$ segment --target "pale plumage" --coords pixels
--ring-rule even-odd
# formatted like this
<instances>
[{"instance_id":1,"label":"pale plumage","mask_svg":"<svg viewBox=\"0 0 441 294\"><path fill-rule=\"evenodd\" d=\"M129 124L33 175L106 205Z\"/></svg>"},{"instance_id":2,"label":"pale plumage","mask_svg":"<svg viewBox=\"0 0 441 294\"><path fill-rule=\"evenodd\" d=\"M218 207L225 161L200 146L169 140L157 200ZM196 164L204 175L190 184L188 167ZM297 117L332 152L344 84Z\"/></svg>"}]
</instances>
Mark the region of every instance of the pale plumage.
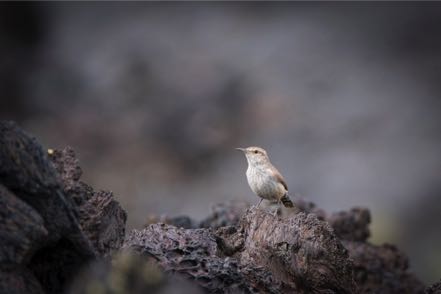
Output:
<instances>
[{"instance_id":1,"label":"pale plumage","mask_svg":"<svg viewBox=\"0 0 441 294\"><path fill-rule=\"evenodd\" d=\"M253 192L262 199L275 200L283 203L287 207L293 207L293 204L288 196L288 188L281 174L271 163L266 151L259 147L250 147L246 148L236 148L239 150L243 151L248 161L248 168L246 172L247 179L250 187Z\"/></svg>"}]
</instances>

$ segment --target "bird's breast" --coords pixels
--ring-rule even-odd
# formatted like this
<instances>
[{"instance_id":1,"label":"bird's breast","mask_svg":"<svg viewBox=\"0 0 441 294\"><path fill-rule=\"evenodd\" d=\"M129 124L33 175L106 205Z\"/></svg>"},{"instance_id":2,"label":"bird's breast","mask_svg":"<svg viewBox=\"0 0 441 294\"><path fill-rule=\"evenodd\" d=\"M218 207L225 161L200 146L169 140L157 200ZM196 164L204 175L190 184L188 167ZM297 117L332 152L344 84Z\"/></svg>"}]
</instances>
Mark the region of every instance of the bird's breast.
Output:
<instances>
[{"instance_id":1,"label":"bird's breast","mask_svg":"<svg viewBox=\"0 0 441 294\"><path fill-rule=\"evenodd\" d=\"M246 172L248 182L251 189L256 195L262 198L271 200L278 199L285 194L285 191L281 191L280 184L274 179L270 173L254 168L248 168L247 173Z\"/></svg>"}]
</instances>

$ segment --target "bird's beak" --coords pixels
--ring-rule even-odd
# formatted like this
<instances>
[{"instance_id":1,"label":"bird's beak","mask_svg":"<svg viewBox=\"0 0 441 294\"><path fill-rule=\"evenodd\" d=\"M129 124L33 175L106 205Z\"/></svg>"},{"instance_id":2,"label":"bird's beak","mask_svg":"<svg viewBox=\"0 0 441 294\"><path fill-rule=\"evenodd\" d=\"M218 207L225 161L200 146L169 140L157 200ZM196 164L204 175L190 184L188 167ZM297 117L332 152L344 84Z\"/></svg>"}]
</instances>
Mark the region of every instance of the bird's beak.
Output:
<instances>
[{"instance_id":1,"label":"bird's beak","mask_svg":"<svg viewBox=\"0 0 441 294\"><path fill-rule=\"evenodd\" d=\"M240 151L244 152L247 150L244 148L235 148L235 149Z\"/></svg>"}]
</instances>

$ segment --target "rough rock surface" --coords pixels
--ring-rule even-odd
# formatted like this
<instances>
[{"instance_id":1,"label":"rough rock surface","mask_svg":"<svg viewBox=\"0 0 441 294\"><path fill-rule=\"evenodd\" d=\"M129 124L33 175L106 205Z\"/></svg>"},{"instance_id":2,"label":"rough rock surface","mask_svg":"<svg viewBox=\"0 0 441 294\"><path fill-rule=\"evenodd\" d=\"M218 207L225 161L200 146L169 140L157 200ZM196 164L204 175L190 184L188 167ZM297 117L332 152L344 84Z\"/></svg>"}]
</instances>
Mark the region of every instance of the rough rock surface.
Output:
<instances>
[{"instance_id":1,"label":"rough rock surface","mask_svg":"<svg viewBox=\"0 0 441 294\"><path fill-rule=\"evenodd\" d=\"M245 212L249 206L249 204L245 202L235 201L224 203L220 203L213 206L211 210L211 214L199 223L198 227L203 228L217 228L227 226L234 225L238 223L241 217Z\"/></svg>"},{"instance_id":2,"label":"rough rock surface","mask_svg":"<svg viewBox=\"0 0 441 294\"><path fill-rule=\"evenodd\" d=\"M125 213L108 192L95 192L88 186L78 182L80 175L76 159L69 150L59 153L60 157L53 164L48 154L37 141L22 130L14 122L0 122L0 235L2 239L0 246L0 293L61 293L84 265L100 256L106 256L112 249L118 249L124 239Z\"/></svg>"},{"instance_id":3,"label":"rough rock surface","mask_svg":"<svg viewBox=\"0 0 441 294\"><path fill-rule=\"evenodd\" d=\"M72 148L45 151L36 141L11 122L0 122L0 277L0 293L147 293L178 293L183 291L197 293L440 293L440 282L426 288L409 270L407 257L393 245L376 246L368 243L370 216L368 209L358 208L329 215L312 203L296 197L295 202L299 212L283 210L276 217L262 208L250 207L244 203L230 203L217 205L203 221L197 222L186 216L151 218L146 228L131 231L124 242L126 214L109 191L95 191L80 180L82 173Z\"/></svg>"},{"instance_id":4,"label":"rough rock surface","mask_svg":"<svg viewBox=\"0 0 441 294\"><path fill-rule=\"evenodd\" d=\"M344 245L349 251L350 256L354 263L354 277L358 287L358 291L362 293L424 293L424 286L408 270L408 258L394 246L389 244L385 244L381 246L377 246L363 242L356 242L344 241Z\"/></svg>"},{"instance_id":5,"label":"rough rock surface","mask_svg":"<svg viewBox=\"0 0 441 294\"><path fill-rule=\"evenodd\" d=\"M244 249L240 256L241 264L252 264L268 268L280 280L294 289L298 288L304 291L313 292L329 291L337 293L351 293L354 289L352 274L352 265L348 257L347 251L335 235L327 222L321 221L313 214L299 213L289 218L281 219L261 210L253 208L247 212L241 221L240 226L244 233Z\"/></svg>"},{"instance_id":6,"label":"rough rock surface","mask_svg":"<svg viewBox=\"0 0 441 294\"><path fill-rule=\"evenodd\" d=\"M427 288L425 293L430 294L440 294L441 292L441 280L432 285L428 287Z\"/></svg>"},{"instance_id":7,"label":"rough rock surface","mask_svg":"<svg viewBox=\"0 0 441 294\"><path fill-rule=\"evenodd\" d=\"M0 214L0 231L2 234L2 245L0 248L0 263L16 263L21 264L27 262L35 252L36 248L32 244L44 242L49 232L45 228L43 219L36 210L15 196L1 184L0 185Z\"/></svg>"},{"instance_id":8,"label":"rough rock surface","mask_svg":"<svg viewBox=\"0 0 441 294\"><path fill-rule=\"evenodd\" d=\"M227 292L310 293L424 293L424 285L409 271L407 257L393 246L387 244L380 246L371 245L366 239L370 236L369 225L371 220L369 211L361 207L328 215L313 204L302 199L295 199L301 212L276 217L262 209L244 209L241 203L234 209L234 202L216 206L211 215L199 224L187 217L186 223L191 224L190 229L177 228L172 225L153 224L142 230L133 230L128 236L124 248L155 258L166 271L189 277L206 290L217 292L212 283L222 286ZM173 225L173 218L162 217ZM219 266L220 258L224 258L223 266ZM228 276L227 281L218 278ZM205 267L210 263L210 271ZM218 226L219 222L227 226ZM200 227L209 229L201 231ZM218 246L214 246L213 238Z\"/></svg>"},{"instance_id":9,"label":"rough rock surface","mask_svg":"<svg viewBox=\"0 0 441 294\"><path fill-rule=\"evenodd\" d=\"M78 220L78 213L72 199L68 198L63 192L61 181L47 154L36 140L28 135L14 124L10 122L0 123L0 175L1 183L11 191L16 196L34 208L44 220L44 226L48 231L47 242L55 242L62 238L66 238L88 256L92 257L95 255L90 243L81 231Z\"/></svg>"},{"instance_id":10,"label":"rough rock surface","mask_svg":"<svg viewBox=\"0 0 441 294\"><path fill-rule=\"evenodd\" d=\"M140 231L136 230L132 231L125 243L124 247L156 258L161 266L167 271L177 272L190 277L202 287L210 291L242 292L251 293L289 293L306 291L320 293L324 291L331 293L351 293L354 289L351 264L346 250L338 240L327 223L319 220L312 214L308 215L301 213L290 219L281 219L260 209L248 209L237 227L222 227L216 231L201 229L179 229L173 226L158 224L152 225Z\"/></svg>"},{"instance_id":11,"label":"rough rock surface","mask_svg":"<svg viewBox=\"0 0 441 294\"><path fill-rule=\"evenodd\" d=\"M100 191L96 192L88 185L80 181L82 171L79 166L78 161L72 148L66 147L63 151L52 150L50 157L54 164L63 182L64 191L69 197L75 201L78 209L79 219L82 230L86 235L100 256L108 256L114 251L121 247L125 236L125 223L127 218L127 214L121 207L118 202L114 200L113 193L109 191Z\"/></svg>"},{"instance_id":12,"label":"rough rock surface","mask_svg":"<svg viewBox=\"0 0 441 294\"><path fill-rule=\"evenodd\" d=\"M163 224L153 224L139 231L134 229L127 239L123 248L137 252L149 257L153 257L166 272L179 274L189 278L202 288L215 293L243 293L256 292L279 293L280 285L273 280L270 272L262 268L255 268L242 270L238 260L223 256L220 246L218 249L217 239L212 231L204 229L185 229Z\"/></svg>"},{"instance_id":13,"label":"rough rock surface","mask_svg":"<svg viewBox=\"0 0 441 294\"><path fill-rule=\"evenodd\" d=\"M339 238L343 240L354 241L365 241L369 238L370 234L369 225L371 221L370 213L368 209L362 208L353 208L349 211L344 211L332 214L328 219L329 223L333 227L334 231Z\"/></svg>"}]
</instances>

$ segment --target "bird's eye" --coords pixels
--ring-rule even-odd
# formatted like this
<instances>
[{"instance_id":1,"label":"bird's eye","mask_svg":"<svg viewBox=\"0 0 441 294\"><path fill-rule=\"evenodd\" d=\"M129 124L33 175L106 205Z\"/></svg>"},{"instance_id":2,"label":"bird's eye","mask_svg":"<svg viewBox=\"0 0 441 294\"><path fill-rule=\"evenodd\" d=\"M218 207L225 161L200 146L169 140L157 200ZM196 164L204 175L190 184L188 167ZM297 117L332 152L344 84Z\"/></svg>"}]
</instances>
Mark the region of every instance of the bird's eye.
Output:
<instances>
[{"instance_id":1,"label":"bird's eye","mask_svg":"<svg viewBox=\"0 0 441 294\"><path fill-rule=\"evenodd\" d=\"M258 150L254 150L254 153L257 154L258 152Z\"/></svg>"}]
</instances>

